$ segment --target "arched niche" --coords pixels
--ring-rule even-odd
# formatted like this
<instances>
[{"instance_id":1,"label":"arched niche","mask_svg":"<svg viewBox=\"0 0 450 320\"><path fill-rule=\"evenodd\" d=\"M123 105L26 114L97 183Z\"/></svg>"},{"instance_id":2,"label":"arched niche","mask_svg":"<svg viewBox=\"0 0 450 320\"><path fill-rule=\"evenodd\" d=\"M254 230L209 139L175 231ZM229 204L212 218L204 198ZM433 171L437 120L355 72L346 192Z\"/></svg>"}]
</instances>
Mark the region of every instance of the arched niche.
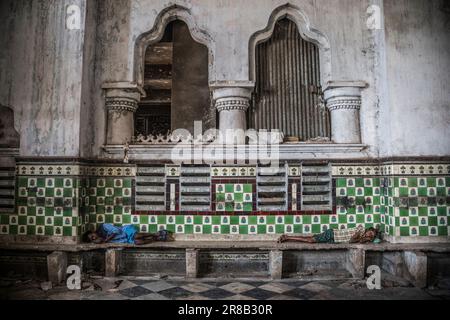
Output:
<instances>
[{"instance_id":1,"label":"arched niche","mask_svg":"<svg viewBox=\"0 0 450 320\"><path fill-rule=\"evenodd\" d=\"M305 40L313 43L317 45L319 49L320 67L321 72L322 86L330 81L331 81L331 50L330 43L326 36L318 30L312 27L308 18L298 7L290 4L286 4L275 9L270 16L268 24L263 30L258 31L251 36L249 44L249 62L250 80L255 82L256 76L255 58L256 47L258 44L267 40L272 36L277 22L282 19L286 18L292 21L296 24L301 37Z\"/></svg>"},{"instance_id":2,"label":"arched niche","mask_svg":"<svg viewBox=\"0 0 450 320\"><path fill-rule=\"evenodd\" d=\"M144 82L145 58L147 48L151 45L159 42L163 38L167 25L174 20L182 20L188 27L191 35L194 40L204 45L208 48L208 67L209 79L214 79L214 61L215 43L210 35L205 31L199 28L189 9L182 6L174 5L161 11L161 12L156 19L153 28L149 31L139 36L136 41L135 50L134 80L138 86L142 86Z\"/></svg>"},{"instance_id":3,"label":"arched niche","mask_svg":"<svg viewBox=\"0 0 450 320\"><path fill-rule=\"evenodd\" d=\"M12 108L0 105L0 148L20 148L20 136L14 127L14 112Z\"/></svg>"}]
</instances>

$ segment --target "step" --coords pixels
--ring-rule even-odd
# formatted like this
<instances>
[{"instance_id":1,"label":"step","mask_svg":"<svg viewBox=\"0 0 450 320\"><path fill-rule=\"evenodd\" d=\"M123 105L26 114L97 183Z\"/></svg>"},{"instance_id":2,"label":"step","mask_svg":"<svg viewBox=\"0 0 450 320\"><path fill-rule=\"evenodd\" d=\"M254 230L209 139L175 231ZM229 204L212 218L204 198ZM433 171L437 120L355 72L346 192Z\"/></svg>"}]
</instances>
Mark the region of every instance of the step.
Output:
<instances>
[{"instance_id":1,"label":"step","mask_svg":"<svg viewBox=\"0 0 450 320\"><path fill-rule=\"evenodd\" d=\"M165 193L166 188L164 187L166 186L138 186L140 185L136 186L136 192L139 193Z\"/></svg>"},{"instance_id":2,"label":"step","mask_svg":"<svg viewBox=\"0 0 450 320\"><path fill-rule=\"evenodd\" d=\"M180 181L182 185L191 184L205 184L209 185L210 183L210 178L208 177L198 177L192 176L194 177L188 177L182 176L180 179Z\"/></svg>"},{"instance_id":3,"label":"step","mask_svg":"<svg viewBox=\"0 0 450 320\"><path fill-rule=\"evenodd\" d=\"M307 204L303 204L302 206L302 210L307 211L326 211L331 210L331 205L327 205L311 204L312 205Z\"/></svg>"},{"instance_id":4,"label":"step","mask_svg":"<svg viewBox=\"0 0 450 320\"><path fill-rule=\"evenodd\" d=\"M0 205L4 205L13 206L14 204L14 198L0 198Z\"/></svg>"},{"instance_id":5,"label":"step","mask_svg":"<svg viewBox=\"0 0 450 320\"><path fill-rule=\"evenodd\" d=\"M210 193L210 187L208 186L181 186L180 190L182 194L183 193Z\"/></svg>"},{"instance_id":6,"label":"step","mask_svg":"<svg viewBox=\"0 0 450 320\"><path fill-rule=\"evenodd\" d=\"M166 209L165 205L148 205L138 204L135 206L135 210L138 211L165 211Z\"/></svg>"},{"instance_id":7,"label":"step","mask_svg":"<svg viewBox=\"0 0 450 320\"><path fill-rule=\"evenodd\" d=\"M303 194L302 199L303 197L303 203L310 202L324 202L328 203L330 200L330 195L307 195Z\"/></svg>"},{"instance_id":8,"label":"step","mask_svg":"<svg viewBox=\"0 0 450 320\"><path fill-rule=\"evenodd\" d=\"M286 169L284 167L276 168L269 167L267 168L259 168L258 173L259 176L266 176L283 175L283 177L286 173Z\"/></svg>"},{"instance_id":9,"label":"step","mask_svg":"<svg viewBox=\"0 0 450 320\"><path fill-rule=\"evenodd\" d=\"M15 183L15 182L12 178L11 180L9 179L0 179L0 186L7 186L14 187Z\"/></svg>"},{"instance_id":10,"label":"step","mask_svg":"<svg viewBox=\"0 0 450 320\"><path fill-rule=\"evenodd\" d=\"M210 196L188 195L182 194L181 197L181 203L197 203L208 204L212 201L211 200Z\"/></svg>"},{"instance_id":11,"label":"step","mask_svg":"<svg viewBox=\"0 0 450 320\"><path fill-rule=\"evenodd\" d=\"M193 174L197 175L209 176L211 171L210 167L182 167L181 170L181 175L184 176Z\"/></svg>"},{"instance_id":12,"label":"step","mask_svg":"<svg viewBox=\"0 0 450 320\"><path fill-rule=\"evenodd\" d=\"M165 179L164 177L146 176L137 176L136 179L137 184L146 183L150 184L152 183L163 184L165 183Z\"/></svg>"},{"instance_id":13,"label":"step","mask_svg":"<svg viewBox=\"0 0 450 320\"><path fill-rule=\"evenodd\" d=\"M260 211L269 211L267 212L276 211L285 211L286 209L286 205L267 205L261 204L257 206Z\"/></svg>"},{"instance_id":14,"label":"step","mask_svg":"<svg viewBox=\"0 0 450 320\"><path fill-rule=\"evenodd\" d=\"M0 177L11 177L11 178L15 177L15 171L6 171L0 170Z\"/></svg>"},{"instance_id":15,"label":"step","mask_svg":"<svg viewBox=\"0 0 450 320\"><path fill-rule=\"evenodd\" d=\"M330 168L327 166L322 167L308 166L303 166L302 169L302 174L305 173L313 173L326 174L330 174Z\"/></svg>"},{"instance_id":16,"label":"step","mask_svg":"<svg viewBox=\"0 0 450 320\"><path fill-rule=\"evenodd\" d=\"M12 187L11 189L0 189L0 195L7 196L13 196L15 195L15 191Z\"/></svg>"},{"instance_id":17,"label":"step","mask_svg":"<svg viewBox=\"0 0 450 320\"><path fill-rule=\"evenodd\" d=\"M286 186L284 185L282 186L257 186L259 187L257 189L258 193L277 193L286 192L287 190Z\"/></svg>"},{"instance_id":18,"label":"step","mask_svg":"<svg viewBox=\"0 0 450 320\"><path fill-rule=\"evenodd\" d=\"M136 201L139 202L160 202L164 203L165 201L165 195L139 195L139 193L136 197Z\"/></svg>"},{"instance_id":19,"label":"step","mask_svg":"<svg viewBox=\"0 0 450 320\"><path fill-rule=\"evenodd\" d=\"M275 183L286 184L286 180L285 176L259 176L258 179L258 183Z\"/></svg>"},{"instance_id":20,"label":"step","mask_svg":"<svg viewBox=\"0 0 450 320\"><path fill-rule=\"evenodd\" d=\"M271 204L275 203L276 204L285 204L286 200L287 199L279 197L267 198L261 198L261 196L258 200L258 203L263 204Z\"/></svg>"},{"instance_id":21,"label":"step","mask_svg":"<svg viewBox=\"0 0 450 320\"><path fill-rule=\"evenodd\" d=\"M305 183L319 182L322 183L329 183L331 182L331 178L328 176L302 176L302 182Z\"/></svg>"},{"instance_id":22,"label":"step","mask_svg":"<svg viewBox=\"0 0 450 320\"><path fill-rule=\"evenodd\" d=\"M303 188L303 194L308 193L318 193L331 192L330 187L328 184L323 184L325 185L304 185Z\"/></svg>"},{"instance_id":23,"label":"step","mask_svg":"<svg viewBox=\"0 0 450 320\"><path fill-rule=\"evenodd\" d=\"M211 209L210 206L211 205L192 205L182 204L181 206L181 210L184 211L208 211Z\"/></svg>"},{"instance_id":24,"label":"step","mask_svg":"<svg viewBox=\"0 0 450 320\"><path fill-rule=\"evenodd\" d=\"M139 176L139 174L154 175L165 175L165 167L138 167L137 172Z\"/></svg>"}]
</instances>

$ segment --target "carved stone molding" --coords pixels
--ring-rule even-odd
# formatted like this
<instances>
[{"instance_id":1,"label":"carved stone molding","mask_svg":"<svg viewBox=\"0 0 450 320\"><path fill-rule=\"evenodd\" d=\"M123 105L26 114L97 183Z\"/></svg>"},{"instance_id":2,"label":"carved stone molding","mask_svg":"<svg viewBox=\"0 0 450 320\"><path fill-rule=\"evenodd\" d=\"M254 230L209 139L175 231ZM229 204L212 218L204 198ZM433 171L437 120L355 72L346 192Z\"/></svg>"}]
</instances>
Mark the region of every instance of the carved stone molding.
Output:
<instances>
[{"instance_id":1,"label":"carved stone molding","mask_svg":"<svg viewBox=\"0 0 450 320\"><path fill-rule=\"evenodd\" d=\"M219 112L224 111L236 110L245 111L249 108L249 100L245 99L235 99L231 100L227 100L217 101L216 103L216 107Z\"/></svg>"},{"instance_id":2,"label":"carved stone molding","mask_svg":"<svg viewBox=\"0 0 450 320\"><path fill-rule=\"evenodd\" d=\"M107 97L106 100L105 104L108 111L116 111L121 112L125 111L134 112L137 110L138 106L138 102L137 100L124 97Z\"/></svg>"},{"instance_id":3,"label":"carved stone molding","mask_svg":"<svg viewBox=\"0 0 450 320\"><path fill-rule=\"evenodd\" d=\"M346 109L346 110L350 110L354 109L356 110L360 110L362 101L361 100L361 99L356 98L354 99L339 99L333 100L328 102L327 106L330 111Z\"/></svg>"}]
</instances>

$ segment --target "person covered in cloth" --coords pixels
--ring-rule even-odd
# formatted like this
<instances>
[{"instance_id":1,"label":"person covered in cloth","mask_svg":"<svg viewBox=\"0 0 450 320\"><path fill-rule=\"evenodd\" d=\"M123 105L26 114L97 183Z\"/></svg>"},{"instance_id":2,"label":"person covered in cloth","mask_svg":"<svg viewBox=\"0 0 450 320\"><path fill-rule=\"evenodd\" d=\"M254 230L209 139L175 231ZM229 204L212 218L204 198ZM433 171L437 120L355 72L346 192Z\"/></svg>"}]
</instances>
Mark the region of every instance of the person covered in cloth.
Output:
<instances>
[{"instance_id":1,"label":"person covered in cloth","mask_svg":"<svg viewBox=\"0 0 450 320\"><path fill-rule=\"evenodd\" d=\"M279 238L278 243L282 243L290 241L294 242L315 243L363 243L378 242L379 230L374 228L364 229L362 225L360 225L356 228L337 230L329 229L324 232L320 234L308 236L293 236L283 235Z\"/></svg>"},{"instance_id":2,"label":"person covered in cloth","mask_svg":"<svg viewBox=\"0 0 450 320\"><path fill-rule=\"evenodd\" d=\"M119 243L141 245L147 244L156 241L174 241L173 235L170 231L162 230L155 234L138 233L136 227L132 225L127 225L120 227L115 226L111 224L101 224L96 231L87 231L83 236L83 242L89 242L98 244L105 243Z\"/></svg>"}]
</instances>

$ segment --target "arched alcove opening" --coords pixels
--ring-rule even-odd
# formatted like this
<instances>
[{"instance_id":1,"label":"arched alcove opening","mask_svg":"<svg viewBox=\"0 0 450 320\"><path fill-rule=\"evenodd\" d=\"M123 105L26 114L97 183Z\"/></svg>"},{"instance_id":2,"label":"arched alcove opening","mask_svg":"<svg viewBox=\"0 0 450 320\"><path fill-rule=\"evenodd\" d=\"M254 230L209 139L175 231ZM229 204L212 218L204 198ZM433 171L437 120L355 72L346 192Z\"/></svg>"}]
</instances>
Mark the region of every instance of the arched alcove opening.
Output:
<instances>
[{"instance_id":1,"label":"arched alcove opening","mask_svg":"<svg viewBox=\"0 0 450 320\"><path fill-rule=\"evenodd\" d=\"M209 52L206 46L194 40L186 23L180 20L174 20L167 24L162 37L158 42L151 44L146 48L143 86L147 96L140 101L135 117L135 135L164 135L176 129L186 129L193 133L194 121L202 121L204 129L215 126L215 112L211 107L208 73L208 60Z\"/></svg>"},{"instance_id":2,"label":"arched alcove opening","mask_svg":"<svg viewBox=\"0 0 450 320\"><path fill-rule=\"evenodd\" d=\"M296 23L287 17L282 17L274 23L273 30L269 37L258 42L255 47L254 58L255 94L248 115L249 127L256 129L280 130L291 141L308 141L322 138L329 139L331 135L329 111L325 108L322 99L320 52L319 46L314 42L305 40L301 35Z\"/></svg>"}]
</instances>

